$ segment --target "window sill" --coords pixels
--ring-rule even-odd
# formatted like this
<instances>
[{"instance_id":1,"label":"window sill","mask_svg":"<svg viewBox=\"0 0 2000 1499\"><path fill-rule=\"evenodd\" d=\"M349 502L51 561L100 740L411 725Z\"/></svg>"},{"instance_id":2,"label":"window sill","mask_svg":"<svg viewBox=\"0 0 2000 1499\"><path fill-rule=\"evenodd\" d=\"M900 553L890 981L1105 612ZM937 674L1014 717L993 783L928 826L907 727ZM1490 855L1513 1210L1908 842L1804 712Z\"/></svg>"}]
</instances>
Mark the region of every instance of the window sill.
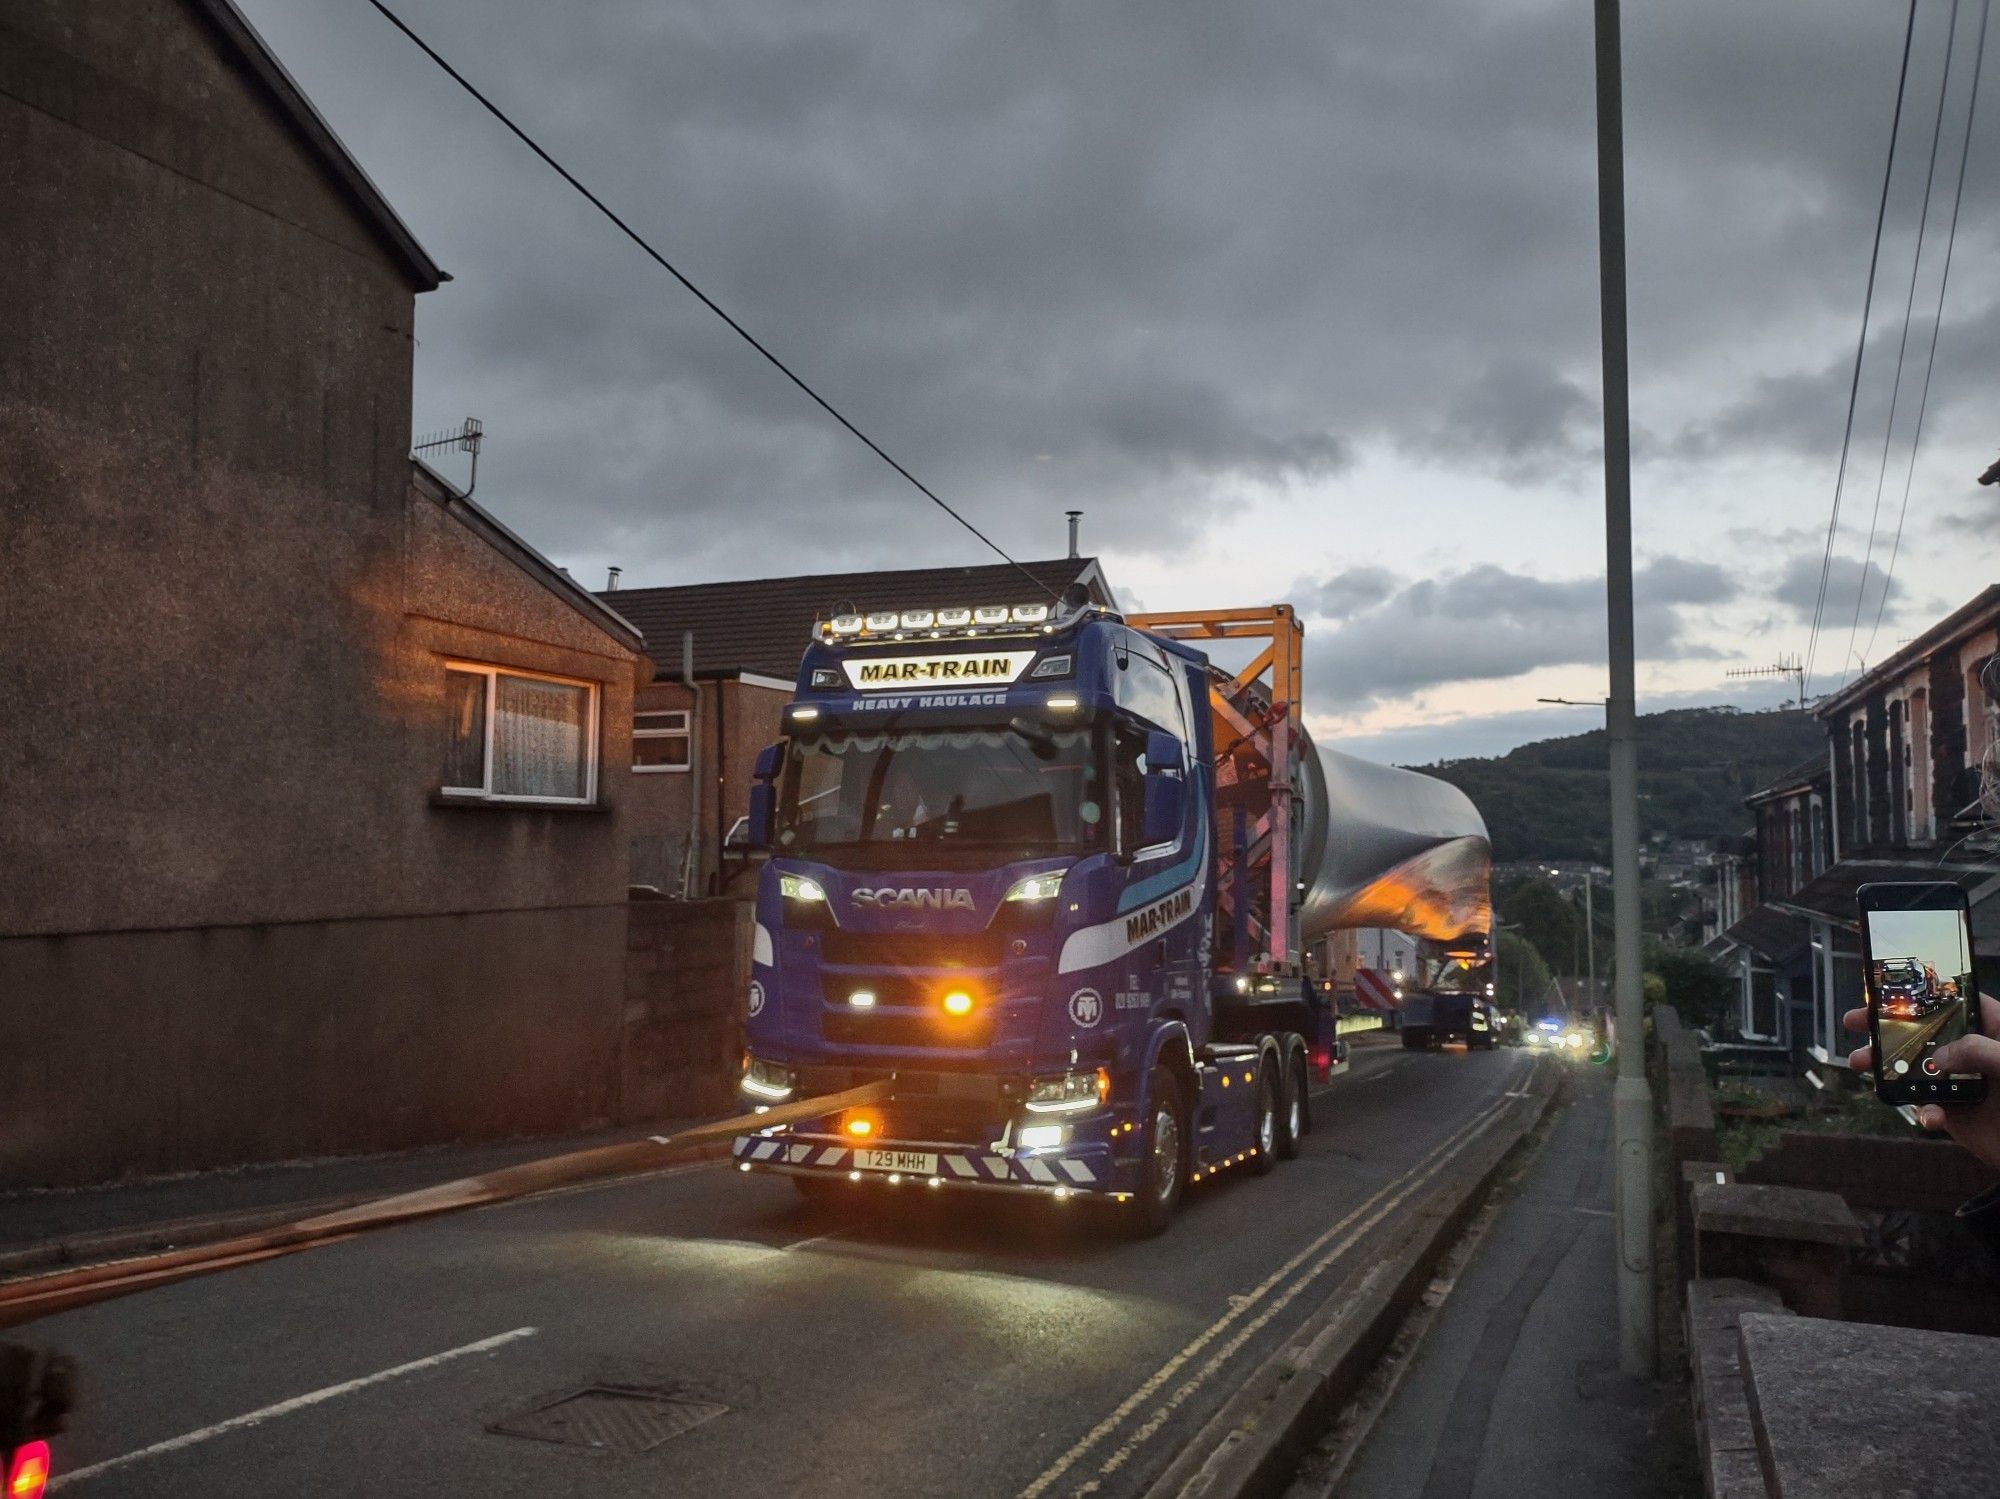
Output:
<instances>
[{"instance_id":1,"label":"window sill","mask_svg":"<svg viewBox=\"0 0 2000 1499\"><path fill-rule=\"evenodd\" d=\"M605 814L612 810L612 804L601 799L594 802L570 802L540 801L493 798L472 794L435 791L430 795L430 805L436 808L512 812Z\"/></svg>"}]
</instances>

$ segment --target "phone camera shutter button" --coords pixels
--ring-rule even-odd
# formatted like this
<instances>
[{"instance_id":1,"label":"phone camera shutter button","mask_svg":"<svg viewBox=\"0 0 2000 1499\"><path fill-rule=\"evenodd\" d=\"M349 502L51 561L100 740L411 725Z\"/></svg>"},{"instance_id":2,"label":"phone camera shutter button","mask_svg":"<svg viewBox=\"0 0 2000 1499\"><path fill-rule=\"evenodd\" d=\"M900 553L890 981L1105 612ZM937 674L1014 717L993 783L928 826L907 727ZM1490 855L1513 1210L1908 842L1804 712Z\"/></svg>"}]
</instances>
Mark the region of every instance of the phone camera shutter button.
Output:
<instances>
[{"instance_id":1,"label":"phone camera shutter button","mask_svg":"<svg viewBox=\"0 0 2000 1499\"><path fill-rule=\"evenodd\" d=\"M1922 1060L1922 1068L1925 1073L1932 1076L1938 1075L1940 1068L1934 1057L1927 1057Z\"/></svg>"}]
</instances>

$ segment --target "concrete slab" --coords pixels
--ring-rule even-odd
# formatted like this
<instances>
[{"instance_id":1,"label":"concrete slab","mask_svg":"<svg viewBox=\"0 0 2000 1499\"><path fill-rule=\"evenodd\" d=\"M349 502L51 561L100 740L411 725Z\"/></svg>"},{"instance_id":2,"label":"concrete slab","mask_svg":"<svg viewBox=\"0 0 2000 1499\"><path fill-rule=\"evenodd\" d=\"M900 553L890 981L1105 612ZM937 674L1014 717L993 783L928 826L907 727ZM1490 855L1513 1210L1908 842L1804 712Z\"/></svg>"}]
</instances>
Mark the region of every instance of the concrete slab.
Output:
<instances>
[{"instance_id":1,"label":"concrete slab","mask_svg":"<svg viewBox=\"0 0 2000 1499\"><path fill-rule=\"evenodd\" d=\"M1742 1183L1698 1182L1693 1189L1698 1234L1716 1233L1848 1247L1861 1245L1865 1237L1859 1220L1837 1194L1813 1189Z\"/></svg>"},{"instance_id":2,"label":"concrete slab","mask_svg":"<svg viewBox=\"0 0 2000 1499\"><path fill-rule=\"evenodd\" d=\"M1764 1464L1781 1499L1990 1499L2000 1486L2000 1424L1992 1420L1996 1393L2000 1391L2000 1339L1749 1312L1740 1321L1743 1364Z\"/></svg>"}]
</instances>

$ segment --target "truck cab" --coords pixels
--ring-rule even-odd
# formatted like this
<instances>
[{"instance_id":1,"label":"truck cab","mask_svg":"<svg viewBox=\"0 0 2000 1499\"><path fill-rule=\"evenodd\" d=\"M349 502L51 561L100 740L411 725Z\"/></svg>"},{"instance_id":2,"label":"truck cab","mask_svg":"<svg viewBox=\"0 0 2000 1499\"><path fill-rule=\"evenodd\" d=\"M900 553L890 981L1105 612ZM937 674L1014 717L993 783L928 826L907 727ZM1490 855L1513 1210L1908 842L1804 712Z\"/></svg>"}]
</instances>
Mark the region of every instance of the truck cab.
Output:
<instances>
[{"instance_id":1,"label":"truck cab","mask_svg":"<svg viewBox=\"0 0 2000 1499\"><path fill-rule=\"evenodd\" d=\"M781 740L763 753L752 798L751 841L769 850L756 898L743 1096L765 1107L891 1078L894 1093L880 1105L740 1136L734 1153L741 1168L790 1173L808 1193L869 1184L1019 1191L1133 1203L1149 1228L1170 1215L1186 1182L1233 1165L1267 1166L1304 1122L1302 1061L1294 1111L1284 1095L1303 1046L1295 1035L1225 1045L1214 1034L1214 768L1206 657L1186 646L1133 628L1107 609L1080 602L836 615L807 646Z\"/></svg>"}]
</instances>

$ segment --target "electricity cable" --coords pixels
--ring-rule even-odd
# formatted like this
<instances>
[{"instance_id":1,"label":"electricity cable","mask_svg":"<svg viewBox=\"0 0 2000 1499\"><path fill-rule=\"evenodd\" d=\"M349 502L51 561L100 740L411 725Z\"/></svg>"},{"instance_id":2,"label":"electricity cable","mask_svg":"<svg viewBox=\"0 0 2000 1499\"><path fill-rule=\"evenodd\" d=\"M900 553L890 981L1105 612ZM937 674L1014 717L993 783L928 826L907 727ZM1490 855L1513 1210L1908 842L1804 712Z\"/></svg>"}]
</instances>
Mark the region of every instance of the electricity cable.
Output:
<instances>
[{"instance_id":1,"label":"electricity cable","mask_svg":"<svg viewBox=\"0 0 2000 1499\"><path fill-rule=\"evenodd\" d=\"M1923 382L1921 386L1908 468L1885 578L1864 656L1870 652L1881 624L1889 588L1900 551L1900 541L1909 504L1941 326L1942 315L1973 132L1990 10L1990 0L1982 0L1980 23L1975 44L1972 78L1962 147Z\"/></svg>"},{"instance_id":2,"label":"electricity cable","mask_svg":"<svg viewBox=\"0 0 2000 1499\"><path fill-rule=\"evenodd\" d=\"M1841 494L1850 451L1861 372L1872 308L1872 300L1879 262L1882 236L1907 83L1916 14L1916 0L1910 0L1892 124L1865 289L1862 320L1849 393L1845 426L1836 476L1827 536L1801 685L1803 697L1809 685L1824 607L1839 517Z\"/></svg>"},{"instance_id":3,"label":"electricity cable","mask_svg":"<svg viewBox=\"0 0 2000 1499\"><path fill-rule=\"evenodd\" d=\"M541 160L655 262L823 410L940 509L1052 599L1058 595L870 437L705 292L555 158L381 0L367 2Z\"/></svg>"},{"instance_id":4,"label":"electricity cable","mask_svg":"<svg viewBox=\"0 0 2000 1499\"><path fill-rule=\"evenodd\" d=\"M1911 275L1899 343L1875 491L1851 620L1846 663L1853 663L1860 614L1864 608L1868 569L1871 565L1892 443L1928 226L1938 155L1949 97L1960 0L1951 0L1942 73L1913 250ZM1887 576L1881 597L1886 600ZM1865 655L1859 665L1865 670Z\"/></svg>"}]
</instances>

